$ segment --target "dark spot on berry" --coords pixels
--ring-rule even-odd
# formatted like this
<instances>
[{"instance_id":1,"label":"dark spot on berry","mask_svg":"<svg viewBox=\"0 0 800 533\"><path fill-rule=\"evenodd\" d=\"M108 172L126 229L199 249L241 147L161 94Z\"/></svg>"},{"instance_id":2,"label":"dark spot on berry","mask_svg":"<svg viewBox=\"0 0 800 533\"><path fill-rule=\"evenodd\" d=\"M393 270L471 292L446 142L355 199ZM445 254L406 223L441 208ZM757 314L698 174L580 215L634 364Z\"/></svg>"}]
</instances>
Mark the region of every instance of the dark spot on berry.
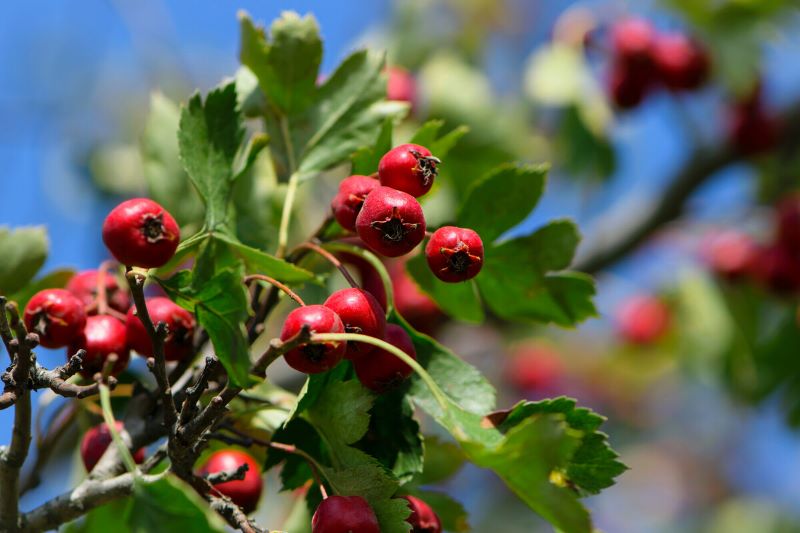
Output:
<instances>
[{"instance_id":1,"label":"dark spot on berry","mask_svg":"<svg viewBox=\"0 0 800 533\"><path fill-rule=\"evenodd\" d=\"M144 216L144 220L141 229L141 231L147 241L151 243L157 242L165 238L166 230L163 223L163 213L157 214L159 215L148 214Z\"/></svg>"}]
</instances>

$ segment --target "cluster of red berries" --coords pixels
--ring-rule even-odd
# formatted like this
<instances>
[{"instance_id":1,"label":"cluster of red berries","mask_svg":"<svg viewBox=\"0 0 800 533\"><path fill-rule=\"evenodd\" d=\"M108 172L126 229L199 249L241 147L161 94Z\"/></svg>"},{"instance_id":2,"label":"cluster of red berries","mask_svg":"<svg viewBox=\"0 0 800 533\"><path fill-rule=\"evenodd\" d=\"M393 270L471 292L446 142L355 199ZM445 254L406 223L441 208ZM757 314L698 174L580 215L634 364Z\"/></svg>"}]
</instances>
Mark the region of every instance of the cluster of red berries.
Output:
<instances>
[{"instance_id":1,"label":"cluster of red berries","mask_svg":"<svg viewBox=\"0 0 800 533\"><path fill-rule=\"evenodd\" d=\"M705 49L695 40L680 32L659 33L647 20L636 18L628 18L615 24L611 31L612 54L610 75L608 79L610 96L618 107L628 109L638 106L652 90L660 86L672 91L688 91L698 89L707 79L710 72L710 59Z\"/></svg>"},{"instance_id":2,"label":"cluster of red berries","mask_svg":"<svg viewBox=\"0 0 800 533\"><path fill-rule=\"evenodd\" d=\"M380 533L380 527L374 512L366 500L358 496L331 496L324 499L317 508L312 519L312 533ZM408 495L401 497L407 500L411 513L407 520L412 526L411 533L441 533L442 526L439 518L427 503L416 497Z\"/></svg>"},{"instance_id":3,"label":"cluster of red berries","mask_svg":"<svg viewBox=\"0 0 800 533\"><path fill-rule=\"evenodd\" d=\"M779 295L795 295L800 293L800 192L786 197L777 205L774 238L768 244L761 244L747 234L733 230L725 231L713 236L706 242L703 252L705 260L717 275L729 281L740 281L751 279L768 289Z\"/></svg>"},{"instance_id":4,"label":"cluster of red berries","mask_svg":"<svg viewBox=\"0 0 800 533\"><path fill-rule=\"evenodd\" d=\"M103 370L106 361L112 353L118 358L111 371L112 375L117 375L125 369L129 361L131 349L146 357L153 356L152 342L131 303L130 294L127 289L119 284L114 276L102 269L82 271L71 278L65 289L46 289L35 294L27 304L24 313L25 327L39 335L40 345L49 348L68 347L68 357L81 349L85 350L81 374L88 378ZM116 259L126 265L150 268L163 265L172 257L179 242L179 229L172 216L157 203L141 198L124 202L111 211L103 224L103 239ZM195 321L193 315L166 298L155 297L147 299L146 305L153 324L166 323L165 357L168 361L177 361L191 355Z\"/></svg>"}]
</instances>

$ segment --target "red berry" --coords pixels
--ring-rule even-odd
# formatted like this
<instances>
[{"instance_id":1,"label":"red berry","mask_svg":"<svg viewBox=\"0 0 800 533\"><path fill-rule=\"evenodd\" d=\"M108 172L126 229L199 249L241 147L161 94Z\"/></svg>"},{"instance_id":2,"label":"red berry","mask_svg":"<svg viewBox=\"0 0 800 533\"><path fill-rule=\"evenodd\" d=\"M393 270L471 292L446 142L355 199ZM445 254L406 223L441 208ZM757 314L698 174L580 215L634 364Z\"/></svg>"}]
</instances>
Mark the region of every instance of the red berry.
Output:
<instances>
[{"instance_id":1,"label":"red berry","mask_svg":"<svg viewBox=\"0 0 800 533\"><path fill-rule=\"evenodd\" d=\"M428 149L422 146L414 144L404 144L394 148L385 154L379 162L378 173L381 185L399 190L416 197L420 197L429 191L438 172L437 166L440 162L439 158L434 157Z\"/></svg>"},{"instance_id":2,"label":"red berry","mask_svg":"<svg viewBox=\"0 0 800 533\"><path fill-rule=\"evenodd\" d=\"M407 102L411 105L412 113L416 103L416 83L414 78L408 70L398 66L390 66L386 68L387 78L387 100Z\"/></svg>"},{"instance_id":3,"label":"red berry","mask_svg":"<svg viewBox=\"0 0 800 533\"><path fill-rule=\"evenodd\" d=\"M342 262L352 266L356 269L361 282L361 287L368 292L372 294L384 310L387 308L387 299L386 292L383 281L380 274L372 264L358 255L346 252L337 252L336 255ZM358 237L342 238L340 242L351 244L366 249L366 245Z\"/></svg>"},{"instance_id":4,"label":"red berry","mask_svg":"<svg viewBox=\"0 0 800 533\"><path fill-rule=\"evenodd\" d=\"M388 270L392 282L394 297L394 305L399 314L409 322L416 330L430 334L434 332L436 328L443 320L444 316L434 301L426 294L422 292L414 281L406 272L404 262L396 261L389 265Z\"/></svg>"},{"instance_id":5,"label":"red berry","mask_svg":"<svg viewBox=\"0 0 800 533\"><path fill-rule=\"evenodd\" d=\"M40 345L47 348L56 348L66 346L80 335L86 323L86 315L84 306L81 301L68 291L63 289L48 289L37 292L30 300L25 308L23 317L26 328L30 331L38 334Z\"/></svg>"},{"instance_id":6,"label":"red berry","mask_svg":"<svg viewBox=\"0 0 800 533\"><path fill-rule=\"evenodd\" d=\"M670 320L670 313L668 307L659 299L653 296L645 295L639 295L626 300L618 311L616 318L619 332L626 341L637 344L648 344L654 342L665 333L669 326Z\"/></svg>"},{"instance_id":7,"label":"red berry","mask_svg":"<svg viewBox=\"0 0 800 533\"><path fill-rule=\"evenodd\" d=\"M629 18L618 22L613 26L611 36L613 52L618 59L629 63L649 63L656 33L653 27L648 21L638 18Z\"/></svg>"},{"instance_id":8,"label":"red berry","mask_svg":"<svg viewBox=\"0 0 800 533\"><path fill-rule=\"evenodd\" d=\"M367 501L358 496L329 496L320 503L315 512L312 519L312 533L380 533L380 528L375 514Z\"/></svg>"},{"instance_id":9,"label":"red berry","mask_svg":"<svg viewBox=\"0 0 800 533\"><path fill-rule=\"evenodd\" d=\"M411 515L405 520L412 525L412 533L442 533L442 527L440 519L429 505L421 499L410 495L403 496L409 503L409 507L411 510Z\"/></svg>"},{"instance_id":10,"label":"red berry","mask_svg":"<svg viewBox=\"0 0 800 533\"><path fill-rule=\"evenodd\" d=\"M640 69L621 63L613 63L608 81L609 87L608 86L609 95L614 105L622 109L632 109L639 105L644 99L649 92L652 86L652 79L649 71Z\"/></svg>"},{"instance_id":11,"label":"red berry","mask_svg":"<svg viewBox=\"0 0 800 533\"><path fill-rule=\"evenodd\" d=\"M473 230L451 226L444 226L433 233L425 249L427 263L436 277L445 282L457 282L469 280L477 275L483 266L484 254L483 243L478 234Z\"/></svg>"},{"instance_id":12,"label":"red berry","mask_svg":"<svg viewBox=\"0 0 800 533\"><path fill-rule=\"evenodd\" d=\"M758 251L755 262L754 271L756 278L766 287L777 294L796 293L800 290L800 257L794 255L779 243L764 248Z\"/></svg>"},{"instance_id":13,"label":"red berry","mask_svg":"<svg viewBox=\"0 0 800 533\"><path fill-rule=\"evenodd\" d=\"M413 372L412 368L395 355L385 350L378 348L352 362L358 378L364 386L378 393L382 393L391 389L403 381ZM400 326L393 324L387 324L384 340L390 344L400 349L414 359L416 359L416 353L412 340L406 331Z\"/></svg>"},{"instance_id":14,"label":"red berry","mask_svg":"<svg viewBox=\"0 0 800 533\"><path fill-rule=\"evenodd\" d=\"M66 289L80 299L87 308L92 308L89 314L97 314L96 305L98 284L97 280L98 270L87 270L78 273L70 279L66 286ZM105 286L107 301L111 308L122 313L126 312L130 305L130 295L128 290L124 287L120 287L115 277L104 271L103 282Z\"/></svg>"},{"instance_id":15,"label":"red berry","mask_svg":"<svg viewBox=\"0 0 800 533\"><path fill-rule=\"evenodd\" d=\"M356 228L359 236L369 248L379 254L389 257L395 257L403 255L409 252L423 240L426 226L421 206L414 197L404 192L388 187L381 186L372 191L367 197L356 221Z\"/></svg>"},{"instance_id":16,"label":"red berry","mask_svg":"<svg viewBox=\"0 0 800 533\"><path fill-rule=\"evenodd\" d=\"M109 445L112 441L112 437L107 425L104 422L87 430L82 439L80 446L80 453L82 460L87 472L91 472L102 457ZM141 448L132 455L137 464L141 464L145 458L145 448ZM123 432L124 426L121 421L115 421L115 429L119 432Z\"/></svg>"},{"instance_id":17,"label":"red berry","mask_svg":"<svg viewBox=\"0 0 800 533\"><path fill-rule=\"evenodd\" d=\"M795 193L781 200L777 207L777 239L789 252L796 256L800 257L800 193Z\"/></svg>"},{"instance_id":18,"label":"red berry","mask_svg":"<svg viewBox=\"0 0 800 533\"><path fill-rule=\"evenodd\" d=\"M657 36L653 49L653 58L660 81L669 89L677 91L684 90L692 90L701 86L707 79L710 68L710 60L704 49L696 42L681 33L669 33Z\"/></svg>"},{"instance_id":19,"label":"red berry","mask_svg":"<svg viewBox=\"0 0 800 533\"><path fill-rule=\"evenodd\" d=\"M213 453L201 468L200 473L204 475L222 472L234 472L244 463L249 467L242 480L234 480L214 485L215 490L228 497L246 513L250 513L255 510L259 502L263 487L260 466L252 456L245 452L234 449L225 449Z\"/></svg>"},{"instance_id":20,"label":"red berry","mask_svg":"<svg viewBox=\"0 0 800 533\"><path fill-rule=\"evenodd\" d=\"M180 241L179 227L173 217L159 204L146 198L135 198L121 203L108 214L103 225L103 241L117 261L125 265L149 268L161 267L171 259Z\"/></svg>"},{"instance_id":21,"label":"red berry","mask_svg":"<svg viewBox=\"0 0 800 533\"><path fill-rule=\"evenodd\" d=\"M762 99L761 85L759 83L750 94L731 108L728 127L730 141L739 152L746 155L753 155L768 151L776 146L780 130L780 121L765 109Z\"/></svg>"},{"instance_id":22,"label":"red berry","mask_svg":"<svg viewBox=\"0 0 800 533\"><path fill-rule=\"evenodd\" d=\"M746 234L733 230L721 232L711 237L706 243L703 256L714 273L729 280L737 280L750 274L757 256L758 248L753 239Z\"/></svg>"},{"instance_id":23,"label":"red berry","mask_svg":"<svg viewBox=\"0 0 800 533\"><path fill-rule=\"evenodd\" d=\"M191 313L176 304L166 297L156 297L147 299L146 303L149 315L154 325L163 322L167 325L167 335L164 345L164 353L167 361L179 361L191 355L193 348L192 344L195 325L195 320ZM144 357L153 357L153 347L152 342L141 321L136 315L136 309L133 305L127 312L126 326L128 343L130 347Z\"/></svg>"},{"instance_id":24,"label":"red berry","mask_svg":"<svg viewBox=\"0 0 800 533\"><path fill-rule=\"evenodd\" d=\"M350 231L355 231L356 218L361 209L366 197L371 191L380 186L380 183L376 179L360 175L354 175L344 179L340 184L338 192L332 200L331 207L335 218L342 227Z\"/></svg>"},{"instance_id":25,"label":"red berry","mask_svg":"<svg viewBox=\"0 0 800 533\"><path fill-rule=\"evenodd\" d=\"M523 345L514 350L505 370L507 380L522 391L532 391L544 395L557 392L560 379L564 373L564 367L558 353L551 347L544 344L535 343Z\"/></svg>"},{"instance_id":26,"label":"red berry","mask_svg":"<svg viewBox=\"0 0 800 533\"><path fill-rule=\"evenodd\" d=\"M304 344L287 352L284 356L288 365L298 371L311 374L324 372L332 368L341 361L346 350L346 342L325 342ZM291 311L285 320L280 336L280 340L287 340L299 333L304 325L308 325L312 333L345 333L344 326L339 316L329 308L322 305L307 305Z\"/></svg>"},{"instance_id":27,"label":"red berry","mask_svg":"<svg viewBox=\"0 0 800 533\"><path fill-rule=\"evenodd\" d=\"M380 339L384 337L386 329L385 311L373 295L363 289L353 288L347 288L335 292L325 301L324 305L335 312L341 320L347 333L355 333L362 334ZM369 353L374 349L372 345L356 342L348 342L344 357L348 359L355 359Z\"/></svg>"},{"instance_id":28,"label":"red berry","mask_svg":"<svg viewBox=\"0 0 800 533\"><path fill-rule=\"evenodd\" d=\"M98 315L88 317L82 334L77 337L70 346L68 355L74 354L79 348L87 351L83 359L81 374L85 377L90 378L97 372L101 372L108 356L113 353L117 355L118 359L112 370L112 375L117 375L125 369L130 357L126 336L126 327L121 321L108 315Z\"/></svg>"}]
</instances>

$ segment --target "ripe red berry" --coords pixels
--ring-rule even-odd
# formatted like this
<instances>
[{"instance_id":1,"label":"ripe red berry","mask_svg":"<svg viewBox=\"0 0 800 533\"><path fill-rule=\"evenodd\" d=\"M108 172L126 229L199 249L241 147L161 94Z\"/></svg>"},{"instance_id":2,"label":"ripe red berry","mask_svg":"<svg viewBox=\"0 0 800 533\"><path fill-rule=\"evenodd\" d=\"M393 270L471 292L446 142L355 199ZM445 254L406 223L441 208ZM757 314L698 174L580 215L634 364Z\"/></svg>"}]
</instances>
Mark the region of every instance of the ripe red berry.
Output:
<instances>
[{"instance_id":1,"label":"ripe red berry","mask_svg":"<svg viewBox=\"0 0 800 533\"><path fill-rule=\"evenodd\" d=\"M414 197L404 192L388 187L381 186L372 191L367 197L356 221L356 228L359 236L369 248L379 254L389 257L395 257L403 255L409 252L423 240L426 226L421 206Z\"/></svg>"},{"instance_id":2,"label":"ripe red berry","mask_svg":"<svg viewBox=\"0 0 800 533\"><path fill-rule=\"evenodd\" d=\"M394 297L394 305L399 314L409 322L416 330L430 334L434 332L437 326L442 322L444 315L433 300L426 294L422 292L414 281L406 272L404 262L396 261L389 265L388 270L392 282Z\"/></svg>"},{"instance_id":3,"label":"ripe red berry","mask_svg":"<svg viewBox=\"0 0 800 533\"><path fill-rule=\"evenodd\" d=\"M389 390L402 382L413 372L412 368L395 355L385 350L378 348L352 362L358 378L364 386L376 392L381 393ZM412 340L406 331L400 326L393 324L387 324L384 340L390 344L400 349L414 359L416 359L416 353Z\"/></svg>"},{"instance_id":4,"label":"ripe red berry","mask_svg":"<svg viewBox=\"0 0 800 533\"><path fill-rule=\"evenodd\" d=\"M387 300L386 291L380 274L373 265L358 255L346 252L337 252L336 255L342 262L355 268L360 279L362 288L373 295L384 310L387 308ZM366 249L366 245L357 237L340 238L340 242L351 244Z\"/></svg>"},{"instance_id":5,"label":"ripe red berry","mask_svg":"<svg viewBox=\"0 0 800 533\"><path fill-rule=\"evenodd\" d=\"M655 29L648 21L640 18L630 18L619 21L615 24L611 32L612 50L615 56L626 63L649 63L651 59L651 54L656 34Z\"/></svg>"},{"instance_id":6,"label":"ripe red berry","mask_svg":"<svg viewBox=\"0 0 800 533\"><path fill-rule=\"evenodd\" d=\"M409 506L411 513L406 521L412 525L412 533L442 533L442 527L440 519L429 505L422 500L414 496L407 495L402 497L409 502Z\"/></svg>"},{"instance_id":7,"label":"ripe red berry","mask_svg":"<svg viewBox=\"0 0 800 533\"><path fill-rule=\"evenodd\" d=\"M125 369L128 363L130 356L127 344L125 325L119 320L108 315L98 315L88 317L83 332L71 343L68 355L72 355L79 349L87 350L83 360L81 373L84 377L91 378L96 372L101 372L108 356L114 353L118 358L111 371L112 375L117 375Z\"/></svg>"},{"instance_id":8,"label":"ripe red berry","mask_svg":"<svg viewBox=\"0 0 800 533\"><path fill-rule=\"evenodd\" d=\"M755 263L758 251L758 247L752 238L746 234L733 230L727 230L713 236L706 241L703 253L705 260L715 274L732 281L740 279L750 274Z\"/></svg>"},{"instance_id":9,"label":"ripe red berry","mask_svg":"<svg viewBox=\"0 0 800 533\"><path fill-rule=\"evenodd\" d=\"M380 533L380 528L374 512L365 499L358 496L339 496L333 495L323 500L317 508L312 518L312 533Z\"/></svg>"},{"instance_id":10,"label":"ripe red berry","mask_svg":"<svg viewBox=\"0 0 800 533\"><path fill-rule=\"evenodd\" d=\"M38 333L40 345L47 348L56 348L66 346L80 335L86 323L86 315L83 303L70 292L63 289L46 289L35 294L25 307L23 318L26 328L31 332Z\"/></svg>"},{"instance_id":11,"label":"ripe red berry","mask_svg":"<svg viewBox=\"0 0 800 533\"><path fill-rule=\"evenodd\" d=\"M800 193L794 193L781 200L777 207L777 239L787 250L794 255L800 257Z\"/></svg>"},{"instance_id":12,"label":"ripe red berry","mask_svg":"<svg viewBox=\"0 0 800 533\"><path fill-rule=\"evenodd\" d=\"M346 350L346 342L325 342L323 343L310 343L304 344L287 352L284 356L288 365L298 371L311 374L324 372L332 368L341 361ZM329 308L322 305L307 305L291 311L285 320L280 336L281 340L287 340L299 333L304 325L308 325L312 333L345 333L344 326L339 316Z\"/></svg>"},{"instance_id":13,"label":"ripe red berry","mask_svg":"<svg viewBox=\"0 0 800 533\"><path fill-rule=\"evenodd\" d=\"M242 480L234 480L214 485L215 490L227 496L246 513L250 513L256 509L262 493L263 485L260 466L252 456L245 452L234 449L225 449L213 453L200 469L202 475L224 472L232 472L236 470L244 463L249 467Z\"/></svg>"},{"instance_id":14,"label":"ripe red berry","mask_svg":"<svg viewBox=\"0 0 800 533\"><path fill-rule=\"evenodd\" d=\"M649 92L652 86L652 79L649 71L640 69L618 62L612 65L608 81L608 90L610 98L616 107L623 109L632 109L639 105L644 99Z\"/></svg>"},{"instance_id":15,"label":"ripe red berry","mask_svg":"<svg viewBox=\"0 0 800 533\"><path fill-rule=\"evenodd\" d=\"M387 78L387 100L407 102L411 105L412 113L416 104L416 83L414 78L408 70L398 66L390 66L386 68Z\"/></svg>"},{"instance_id":16,"label":"ripe red berry","mask_svg":"<svg viewBox=\"0 0 800 533\"><path fill-rule=\"evenodd\" d=\"M147 299L146 303L149 315L154 325L163 322L167 325L167 334L164 345L164 353L167 361L179 361L191 355L193 347L192 343L195 325L195 320L191 313L176 304L167 297L154 297ZM136 315L136 309L134 305L127 311L126 328L128 343L130 347L144 357L153 357L153 347L152 342L141 321Z\"/></svg>"},{"instance_id":17,"label":"ripe red berry","mask_svg":"<svg viewBox=\"0 0 800 533\"><path fill-rule=\"evenodd\" d=\"M448 226L444 226L433 233L425 249L427 263L436 277L445 282L457 282L469 280L477 275L483 266L484 250L482 241L477 233L470 229Z\"/></svg>"},{"instance_id":18,"label":"ripe red berry","mask_svg":"<svg viewBox=\"0 0 800 533\"><path fill-rule=\"evenodd\" d=\"M434 157L428 149L422 146L414 144L404 144L396 147L385 154L379 162L378 173L381 185L399 190L416 197L420 197L429 191L438 172L437 166L440 162L439 158Z\"/></svg>"},{"instance_id":19,"label":"ripe red berry","mask_svg":"<svg viewBox=\"0 0 800 533\"><path fill-rule=\"evenodd\" d=\"M516 348L512 353L505 370L505 375L508 381L522 391L531 392L544 396L558 392L560 380L564 373L564 367L558 352L548 345L536 343L529 343Z\"/></svg>"},{"instance_id":20,"label":"ripe red berry","mask_svg":"<svg viewBox=\"0 0 800 533\"><path fill-rule=\"evenodd\" d=\"M65 288L82 301L87 308L91 308L90 314L96 314L96 304L98 285L98 270L86 270L78 273L70 279ZM120 287L115 277L104 271L103 282L105 286L107 302L111 308L124 314L130 306L130 295L128 290L124 287Z\"/></svg>"},{"instance_id":21,"label":"ripe red berry","mask_svg":"<svg viewBox=\"0 0 800 533\"><path fill-rule=\"evenodd\" d=\"M338 192L332 200L331 207L335 218L342 227L350 231L355 231L356 218L361 209L366 197L371 191L380 186L380 183L376 179L360 175L354 175L344 179L340 184Z\"/></svg>"},{"instance_id":22,"label":"ripe red berry","mask_svg":"<svg viewBox=\"0 0 800 533\"><path fill-rule=\"evenodd\" d=\"M669 33L657 36L653 48L653 59L659 79L668 89L676 91L697 89L706 81L710 68L710 61L707 53L699 44L681 33Z\"/></svg>"},{"instance_id":23,"label":"ripe red berry","mask_svg":"<svg viewBox=\"0 0 800 533\"><path fill-rule=\"evenodd\" d=\"M668 307L658 298L648 295L639 295L630 298L624 302L618 311L616 318L619 332L626 341L636 344L649 344L659 339L668 329L670 321L670 313Z\"/></svg>"},{"instance_id":24,"label":"ripe red berry","mask_svg":"<svg viewBox=\"0 0 800 533\"><path fill-rule=\"evenodd\" d=\"M760 82L747 97L733 105L729 113L728 133L731 144L741 153L747 155L753 155L768 151L776 146L781 128L779 119L768 112L762 100L762 90Z\"/></svg>"},{"instance_id":25,"label":"ripe red berry","mask_svg":"<svg viewBox=\"0 0 800 533\"><path fill-rule=\"evenodd\" d=\"M87 472L91 472L102 457L109 445L112 441L112 437L107 425L104 422L87 430L82 439L80 446L80 453L82 460ZM141 448L132 455L137 464L141 464L145 458L145 448ZM124 428L122 421L115 421L115 428L118 432L122 432Z\"/></svg>"},{"instance_id":26,"label":"ripe red berry","mask_svg":"<svg viewBox=\"0 0 800 533\"><path fill-rule=\"evenodd\" d=\"M114 257L122 264L146 268L162 267L173 256L180 240L179 228L173 217L160 204L145 198L135 198L121 203L110 212L104 221L102 233L104 242Z\"/></svg>"},{"instance_id":27,"label":"ripe red berry","mask_svg":"<svg viewBox=\"0 0 800 533\"><path fill-rule=\"evenodd\" d=\"M325 301L324 305L335 312L340 318L347 333L356 333L382 339L386 331L386 325L385 312L373 295L363 289L347 288L335 292ZM352 360L369 353L374 349L372 345L356 342L348 342L344 357Z\"/></svg>"},{"instance_id":28,"label":"ripe red berry","mask_svg":"<svg viewBox=\"0 0 800 533\"><path fill-rule=\"evenodd\" d=\"M800 257L796 256L778 243L759 250L755 260L754 273L757 280L768 289L778 294L796 293L800 291Z\"/></svg>"}]
</instances>

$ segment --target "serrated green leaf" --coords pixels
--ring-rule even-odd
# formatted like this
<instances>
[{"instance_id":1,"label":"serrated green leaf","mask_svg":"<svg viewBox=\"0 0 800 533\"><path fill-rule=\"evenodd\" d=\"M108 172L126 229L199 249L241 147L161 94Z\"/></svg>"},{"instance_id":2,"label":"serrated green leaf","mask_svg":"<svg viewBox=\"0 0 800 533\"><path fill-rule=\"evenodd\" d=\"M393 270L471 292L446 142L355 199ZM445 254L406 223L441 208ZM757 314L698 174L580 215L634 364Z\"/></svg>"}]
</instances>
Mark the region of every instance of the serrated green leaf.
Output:
<instances>
[{"instance_id":1,"label":"serrated green leaf","mask_svg":"<svg viewBox=\"0 0 800 533\"><path fill-rule=\"evenodd\" d=\"M429 295L444 312L454 318L465 322L480 323L484 320L484 311L474 283L470 281L458 283L444 283L434 276L423 255L419 254L408 261L406 267L410 275L419 286L422 291Z\"/></svg>"},{"instance_id":2,"label":"serrated green leaf","mask_svg":"<svg viewBox=\"0 0 800 533\"><path fill-rule=\"evenodd\" d=\"M264 274L287 283L298 283L311 280L314 277L312 273L267 253L240 243L230 236L223 233L219 233L214 235L216 239L227 244L232 250L237 255L244 261L247 266L250 273L257 273Z\"/></svg>"},{"instance_id":3,"label":"serrated green leaf","mask_svg":"<svg viewBox=\"0 0 800 533\"><path fill-rule=\"evenodd\" d=\"M24 288L33 278L43 265L48 253L49 244L46 229L42 227L23 227L12 230L4 226L0 228L0 295L10 295Z\"/></svg>"},{"instance_id":4,"label":"serrated green leaf","mask_svg":"<svg viewBox=\"0 0 800 533\"><path fill-rule=\"evenodd\" d=\"M22 310L33 295L42 290L53 288L61 288L65 287L70 278L75 275L75 271L70 269L59 269L46 274L40 278L35 280L27 285L22 289L9 297L8 299L17 303Z\"/></svg>"},{"instance_id":5,"label":"serrated green leaf","mask_svg":"<svg viewBox=\"0 0 800 533\"><path fill-rule=\"evenodd\" d=\"M332 382L327 385L312 408L308 410L307 416L314 425L326 438L329 443L349 445L358 441L367 432L370 417L369 411L372 407L374 397L357 379L344 382Z\"/></svg>"},{"instance_id":6,"label":"serrated green leaf","mask_svg":"<svg viewBox=\"0 0 800 533\"><path fill-rule=\"evenodd\" d=\"M389 118L385 119L374 144L363 148L357 151L351 158L352 163L351 174L358 175L368 175L377 172L380 160L392 147L393 120Z\"/></svg>"},{"instance_id":7,"label":"serrated green leaf","mask_svg":"<svg viewBox=\"0 0 800 533\"><path fill-rule=\"evenodd\" d=\"M175 476L169 474L152 483L135 483L132 501L127 514L127 521L133 533L146 533L162 530L167 523L172 530L202 533L222 533L227 530L224 522L192 488Z\"/></svg>"},{"instance_id":8,"label":"serrated green leaf","mask_svg":"<svg viewBox=\"0 0 800 533\"><path fill-rule=\"evenodd\" d=\"M439 136L439 133L445 122L440 119L427 121L414 134L409 142L427 147L434 156L444 160L449 152L457 143L459 139L469 131L469 128L465 126L460 126L452 130L445 135Z\"/></svg>"},{"instance_id":9,"label":"serrated green leaf","mask_svg":"<svg viewBox=\"0 0 800 533\"><path fill-rule=\"evenodd\" d=\"M319 434L309 422L300 418L291 419L284 427L277 430L273 436L272 441L279 443L293 445L316 458L322 457L327 453L323 442ZM265 471L282 463L280 475L282 483L282 491L293 490L301 487L314 477L307 461L296 454L292 454L270 447L264 467Z\"/></svg>"}]
</instances>

